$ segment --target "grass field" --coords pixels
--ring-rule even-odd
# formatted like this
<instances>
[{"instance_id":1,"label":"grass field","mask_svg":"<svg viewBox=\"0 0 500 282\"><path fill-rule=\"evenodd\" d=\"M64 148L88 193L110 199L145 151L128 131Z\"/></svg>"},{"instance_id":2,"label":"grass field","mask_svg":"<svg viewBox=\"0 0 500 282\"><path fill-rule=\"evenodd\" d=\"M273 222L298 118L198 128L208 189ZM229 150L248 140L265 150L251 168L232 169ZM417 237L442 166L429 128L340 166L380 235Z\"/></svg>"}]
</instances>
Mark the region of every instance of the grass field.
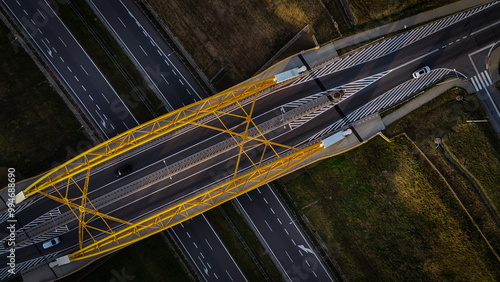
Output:
<instances>
[{"instance_id":1,"label":"grass field","mask_svg":"<svg viewBox=\"0 0 500 282\"><path fill-rule=\"evenodd\" d=\"M296 0L282 0L278 1L260 0L255 1L245 0L226 0L204 1L191 0L183 1L151 0L149 2L195 60L197 64L212 82L220 90L233 85L251 76L304 27L311 23L320 42L328 41L338 36L325 7L317 0L300 1Z\"/></svg>"},{"instance_id":2,"label":"grass field","mask_svg":"<svg viewBox=\"0 0 500 282\"><path fill-rule=\"evenodd\" d=\"M494 131L489 123L467 123L466 120L481 120L487 118L476 97L467 94L464 90L456 88L451 90L416 110L405 118L394 123L387 129L386 134L390 136L405 132L414 140L447 179L475 220L496 251L500 253L500 229L495 224L471 183L460 174L444 157L440 150L435 150L434 138L440 137L448 150L457 157L459 162L476 180L482 187L483 191L498 214L499 199L498 195L499 179L496 172L500 170L499 160L500 143ZM468 102L458 102L453 99L458 95L463 95ZM426 116L425 122L420 121L421 116Z\"/></svg>"},{"instance_id":3,"label":"grass field","mask_svg":"<svg viewBox=\"0 0 500 282\"><path fill-rule=\"evenodd\" d=\"M457 0L445 0L439 1L417 0L408 0L404 1L400 0L347 0L357 21L357 26L351 31L346 31L349 33L361 29L365 29L396 21L419 13L437 8L444 5L459 1Z\"/></svg>"},{"instance_id":4,"label":"grass field","mask_svg":"<svg viewBox=\"0 0 500 282\"><path fill-rule=\"evenodd\" d=\"M54 162L61 162L76 154L77 151L84 149L92 144L79 129L81 125L26 52L20 47L16 53L7 36L9 30L1 23L0 31L0 87L0 167L12 167L16 169L18 180L38 174L50 168Z\"/></svg>"},{"instance_id":5,"label":"grass field","mask_svg":"<svg viewBox=\"0 0 500 282\"><path fill-rule=\"evenodd\" d=\"M477 281L494 281L500 279L500 264L439 174L405 136L401 136L388 143L378 137L358 148L339 156L328 159L285 178L286 188L304 216L311 222L341 267L347 278L354 281L379 280L435 281L450 280ZM404 132L421 148L444 176L453 189L467 186L466 181L440 158L434 144L434 136L440 135L446 144L453 134L462 133L462 138L472 138L460 127L467 125L465 119L483 117L482 109L474 106L473 96L468 96L469 105L450 101L462 91L455 89L439 97L389 128L386 134L393 135ZM498 231L492 226L487 226L488 216L480 209L469 210L482 230L495 248L494 237L498 238ZM473 192L457 192L466 207L481 206ZM486 136L486 140L490 141L491 128L480 124L472 124L473 127L483 127L472 133Z\"/></svg>"}]
</instances>

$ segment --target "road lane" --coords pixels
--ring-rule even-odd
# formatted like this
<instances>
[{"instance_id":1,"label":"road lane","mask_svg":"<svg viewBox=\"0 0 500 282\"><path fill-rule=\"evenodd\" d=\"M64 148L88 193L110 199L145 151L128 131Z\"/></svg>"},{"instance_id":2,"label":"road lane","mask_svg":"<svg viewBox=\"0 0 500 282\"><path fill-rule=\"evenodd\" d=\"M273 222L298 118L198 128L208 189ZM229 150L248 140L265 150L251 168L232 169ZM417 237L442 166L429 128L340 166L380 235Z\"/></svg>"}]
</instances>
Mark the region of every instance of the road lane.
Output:
<instances>
[{"instance_id":1,"label":"road lane","mask_svg":"<svg viewBox=\"0 0 500 282\"><path fill-rule=\"evenodd\" d=\"M24 30L58 75L68 87L77 101L108 139L137 125L138 123L116 92L80 45L62 22L53 9L44 2L35 0L14 2L1 0L10 13L17 22Z\"/></svg>"},{"instance_id":2,"label":"road lane","mask_svg":"<svg viewBox=\"0 0 500 282\"><path fill-rule=\"evenodd\" d=\"M302 232L274 192L269 184L267 184L245 194L236 199L237 205L258 235L266 248L271 254L281 270L286 276L286 280L291 281L338 281L327 269L321 259L317 256L316 251L302 233Z\"/></svg>"},{"instance_id":3,"label":"road lane","mask_svg":"<svg viewBox=\"0 0 500 282\"><path fill-rule=\"evenodd\" d=\"M205 93L193 76L179 59L172 49L163 39L155 28L133 1L127 0L97 1L92 0L88 0L94 10L111 32L124 48L127 53L159 95L161 99L167 106L168 110L177 109L207 97Z\"/></svg>"},{"instance_id":4,"label":"road lane","mask_svg":"<svg viewBox=\"0 0 500 282\"><path fill-rule=\"evenodd\" d=\"M456 43L449 45L450 40L456 40L457 36L452 37L446 36L446 29L413 45L407 46L394 54L388 55L378 60L353 67L321 77L321 81L329 88L341 85L354 80L378 73L382 70L388 70L388 66L403 65L408 62L408 58L415 58L422 55L438 46L447 46L432 54L432 59L423 58L405 66L396 72L392 73L340 104L342 109L346 115L359 108L359 104L370 100L382 94L384 89L391 88L409 79L413 70L420 64L432 63L432 70L441 66L460 65L469 59L462 52L470 53L485 46L476 43L487 44L488 43L468 37L461 44L462 48L452 48ZM165 204L188 191L196 190L195 186L201 189L208 183L213 181L213 175L200 176L202 171L230 171L226 165L228 158L234 160L234 156L229 153L220 156L202 165L193 167L192 171L187 171L173 177L173 181L185 181L184 184L170 186L168 177L164 183L156 184L129 197L129 199L141 199L142 203L157 205L155 209L163 208ZM139 154L122 162L130 162L139 168L151 163L161 161L178 149L189 147L185 143L192 145L212 136L206 129L199 128L182 134L155 147L152 151L143 158ZM258 100L257 115L264 114L267 110L272 112L278 106L318 92L318 88L314 81L310 81L284 88ZM338 119L334 111L327 111L298 128L288 135L278 136L277 140L294 144L308 138L310 135ZM49 200L43 199L36 202L19 214L20 218L36 218L42 213L54 208ZM91 183L109 183L114 181L113 171L117 165L101 169L92 176ZM114 214L133 218L142 212L148 212L139 201L130 207L126 205L122 211L118 211ZM70 240L78 237L73 229L63 240L66 244L52 251L67 251L70 245L73 250L77 243ZM124 185L120 181L106 187L107 191L113 191ZM164 187L168 195L162 198L152 191L161 191ZM469 64L469 69L465 68L459 70L467 75L474 74ZM198 148L191 148L190 152L200 151ZM135 177L145 176L140 171ZM494 31L498 33L498 26L493 26ZM113 209L121 208L116 202ZM288 250L285 256L289 255L294 260L291 254ZM150 155L158 156L151 160ZM482 36L481 32L474 36ZM450 30L456 28L451 25ZM478 26L479 30L485 26ZM92 188L99 189L98 185ZM475 20L470 17L469 21ZM73 224L72 228L77 226Z\"/></svg>"}]
</instances>

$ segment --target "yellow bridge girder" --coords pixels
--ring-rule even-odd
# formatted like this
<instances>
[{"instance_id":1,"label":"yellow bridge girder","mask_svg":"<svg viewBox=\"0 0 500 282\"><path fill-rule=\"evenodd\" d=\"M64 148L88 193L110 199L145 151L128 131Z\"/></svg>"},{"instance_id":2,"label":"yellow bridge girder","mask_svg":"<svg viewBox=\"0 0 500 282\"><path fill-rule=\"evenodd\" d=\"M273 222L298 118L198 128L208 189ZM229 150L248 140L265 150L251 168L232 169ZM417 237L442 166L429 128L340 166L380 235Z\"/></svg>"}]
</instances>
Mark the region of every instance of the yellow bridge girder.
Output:
<instances>
[{"instance_id":1,"label":"yellow bridge girder","mask_svg":"<svg viewBox=\"0 0 500 282\"><path fill-rule=\"evenodd\" d=\"M65 257L61 261L67 262L84 259L114 251L171 227L251 190L274 180L323 149L323 143L319 142L303 148L296 148L268 140L252 118L259 92L277 83L276 79L272 77L249 84L235 87L208 98L169 113L121 134L75 157L45 174L21 192L17 199L22 200L37 193L67 206L79 222L79 250ZM154 214L146 216L136 222L129 222L101 212L94 205L88 196L91 168L187 125L202 127L229 134L239 147L234 174L227 180ZM247 151L263 145L262 154L253 160ZM230 116L233 123L237 119L242 120L236 126L228 127L223 121L222 116ZM82 194L69 199L69 190L74 185ZM251 164L249 168L240 168L241 159L248 159ZM207 117L217 120L220 124L205 124ZM264 157L266 153L273 155L267 163ZM91 239L92 243L84 245L86 237ZM91 231L98 231L100 235L96 238ZM284 149L280 156L277 147ZM116 227L112 228L110 222L114 222ZM102 221L105 225L95 226ZM83 185L78 182L84 178ZM249 129L255 129L251 135ZM250 102L250 109L246 108ZM56 193L51 193L53 188Z\"/></svg>"},{"instance_id":2,"label":"yellow bridge girder","mask_svg":"<svg viewBox=\"0 0 500 282\"><path fill-rule=\"evenodd\" d=\"M215 113L228 106L244 99L264 89L276 84L276 79L272 77L263 80L229 89L215 95L166 114L129 130L98 145L82 153L61 165L49 171L30 185L16 196L17 203L49 187L54 187L58 183L71 178L76 175L137 147L186 125L209 115Z\"/></svg>"},{"instance_id":3,"label":"yellow bridge girder","mask_svg":"<svg viewBox=\"0 0 500 282\"><path fill-rule=\"evenodd\" d=\"M323 149L323 143L319 142L297 151L289 155L280 158L255 170L250 171L234 178L227 182L218 185L189 199L175 205L163 211L148 217L111 234L69 255L69 260L74 261L84 259L110 252L131 244L167 229L202 213L208 210L278 178L291 169L300 163Z\"/></svg>"}]
</instances>

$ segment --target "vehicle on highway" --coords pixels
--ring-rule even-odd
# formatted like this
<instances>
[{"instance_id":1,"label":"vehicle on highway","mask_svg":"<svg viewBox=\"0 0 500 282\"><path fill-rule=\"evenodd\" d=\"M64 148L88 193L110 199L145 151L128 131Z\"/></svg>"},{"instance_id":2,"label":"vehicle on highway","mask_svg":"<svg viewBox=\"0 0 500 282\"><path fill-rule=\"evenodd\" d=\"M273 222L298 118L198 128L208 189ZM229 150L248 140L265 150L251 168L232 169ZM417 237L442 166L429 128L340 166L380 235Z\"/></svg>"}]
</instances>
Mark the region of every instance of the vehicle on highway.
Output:
<instances>
[{"instance_id":1,"label":"vehicle on highway","mask_svg":"<svg viewBox=\"0 0 500 282\"><path fill-rule=\"evenodd\" d=\"M424 67L419 69L414 72L413 73L413 78L417 78L423 75L424 74L429 73L430 71L430 67L428 66L424 66Z\"/></svg>"},{"instance_id":2,"label":"vehicle on highway","mask_svg":"<svg viewBox=\"0 0 500 282\"><path fill-rule=\"evenodd\" d=\"M52 239L43 243L42 247L45 249L51 248L52 247L60 243L60 238L58 237L56 237Z\"/></svg>"},{"instance_id":3,"label":"vehicle on highway","mask_svg":"<svg viewBox=\"0 0 500 282\"><path fill-rule=\"evenodd\" d=\"M130 165L126 165L120 168L116 171L115 176L118 177L116 178L121 177L128 174L132 171L132 167Z\"/></svg>"}]
</instances>

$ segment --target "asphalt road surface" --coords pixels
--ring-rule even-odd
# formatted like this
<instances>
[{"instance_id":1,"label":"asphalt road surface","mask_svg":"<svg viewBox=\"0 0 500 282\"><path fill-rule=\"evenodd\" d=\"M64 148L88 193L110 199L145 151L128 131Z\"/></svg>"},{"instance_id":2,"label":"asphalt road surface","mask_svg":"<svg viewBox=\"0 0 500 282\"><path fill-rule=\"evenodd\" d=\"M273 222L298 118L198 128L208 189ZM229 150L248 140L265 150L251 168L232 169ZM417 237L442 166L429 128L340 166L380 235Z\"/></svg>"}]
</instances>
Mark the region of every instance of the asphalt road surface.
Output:
<instances>
[{"instance_id":1,"label":"asphalt road surface","mask_svg":"<svg viewBox=\"0 0 500 282\"><path fill-rule=\"evenodd\" d=\"M187 69L174 52L172 48L168 45L134 2L130 0L119 0L101 1L89 0L93 7L102 21L107 25L111 32L124 48L133 61L138 67L153 87L156 92L160 94L160 98L167 106L169 110L177 109L207 97L205 93L193 76Z\"/></svg>"},{"instance_id":2,"label":"asphalt road surface","mask_svg":"<svg viewBox=\"0 0 500 282\"><path fill-rule=\"evenodd\" d=\"M278 263L277 265L286 276L286 280L291 281L337 281L329 272L317 255L315 250L304 236L295 222L274 192L269 184L268 184L240 196L236 200L238 205L251 224L254 229L274 258Z\"/></svg>"},{"instance_id":3,"label":"asphalt road surface","mask_svg":"<svg viewBox=\"0 0 500 282\"><path fill-rule=\"evenodd\" d=\"M184 222L168 230L174 234L174 235L195 266L199 273L203 277L204 281L248 281L215 232L203 214Z\"/></svg>"},{"instance_id":4,"label":"asphalt road surface","mask_svg":"<svg viewBox=\"0 0 500 282\"><path fill-rule=\"evenodd\" d=\"M412 79L411 73L422 66L428 65L433 69L443 68L454 69L468 77L477 75L469 59L469 54L497 42L500 29L497 16L500 12L500 4L471 15L451 25L427 35L415 42L397 49L390 53L366 62L345 67L333 72L280 89L258 99L254 112L254 120L257 124L282 114L281 107L286 104L321 92L323 88L329 89L391 70L369 85L340 103L296 128L281 127L266 135L270 140L291 146L296 146L303 143L326 127L342 119L397 85ZM237 159L238 149L234 148L198 164L183 172L167 177L162 181L143 189L103 200L99 210L122 219L132 221L167 207L174 202L196 193L216 182L230 177ZM142 149L119 163L91 171L89 194L91 200L98 202L98 198L118 189L126 184L143 177L197 152L210 145L216 144L229 137L200 126L171 138L160 144ZM37 224L37 226L52 226L50 233L62 226L66 226L69 231L61 234L62 244L47 250L43 250L40 242L17 250L19 262L26 261L45 255L61 256L78 248L78 225L75 220L63 221L69 213L68 208L48 199L36 198L26 200L22 210L15 215L18 220L18 229L31 223L57 208L62 215ZM115 179L114 170L125 164L131 164L134 169L133 173L120 179ZM32 240L49 233L32 227L25 231ZM240 123L233 116L222 117L230 127ZM257 146L249 151L249 155L258 156L263 146ZM69 191L70 196L79 195L73 185ZM243 168L251 166L248 161L244 161L239 165ZM103 224L95 220L92 224L103 229ZM0 230L6 230L6 221L0 223ZM110 223L112 228L120 228L120 223ZM1 257L0 263L5 264L5 258ZM254 221L261 222L267 218L261 218ZM215 126L217 121L212 121L208 123ZM278 152L282 153L286 150L278 148ZM84 244L88 243L90 239L86 238ZM272 155L266 154L266 159ZM99 236L96 231L93 235Z\"/></svg>"},{"instance_id":5,"label":"asphalt road surface","mask_svg":"<svg viewBox=\"0 0 500 282\"><path fill-rule=\"evenodd\" d=\"M94 63L59 18L52 8L43 1L30 0L2 1L6 8L17 22L22 27L39 51L51 65L55 72L69 88L79 105L97 125L106 137L110 138L138 125L138 122Z\"/></svg>"}]
</instances>

